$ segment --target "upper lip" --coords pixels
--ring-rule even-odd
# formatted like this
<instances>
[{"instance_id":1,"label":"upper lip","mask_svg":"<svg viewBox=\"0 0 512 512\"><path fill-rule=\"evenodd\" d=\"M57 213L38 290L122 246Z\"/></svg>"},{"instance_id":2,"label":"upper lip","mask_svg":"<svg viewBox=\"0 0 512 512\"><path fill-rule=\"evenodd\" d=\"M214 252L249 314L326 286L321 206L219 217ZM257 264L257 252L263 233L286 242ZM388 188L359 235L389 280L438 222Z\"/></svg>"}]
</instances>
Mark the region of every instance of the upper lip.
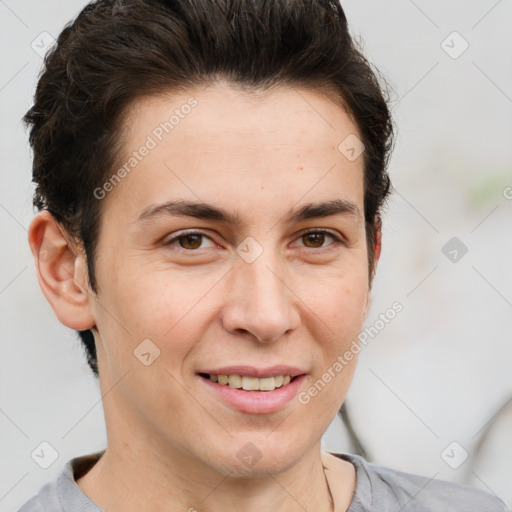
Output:
<instances>
[{"instance_id":1,"label":"upper lip","mask_svg":"<svg viewBox=\"0 0 512 512\"><path fill-rule=\"evenodd\" d=\"M234 366L230 366L200 370L196 373L206 373L212 375L236 375L262 378L282 375L284 376L289 375L292 377L306 373L302 368L283 365L278 365L262 368L257 368L253 366L245 365L236 365Z\"/></svg>"}]
</instances>

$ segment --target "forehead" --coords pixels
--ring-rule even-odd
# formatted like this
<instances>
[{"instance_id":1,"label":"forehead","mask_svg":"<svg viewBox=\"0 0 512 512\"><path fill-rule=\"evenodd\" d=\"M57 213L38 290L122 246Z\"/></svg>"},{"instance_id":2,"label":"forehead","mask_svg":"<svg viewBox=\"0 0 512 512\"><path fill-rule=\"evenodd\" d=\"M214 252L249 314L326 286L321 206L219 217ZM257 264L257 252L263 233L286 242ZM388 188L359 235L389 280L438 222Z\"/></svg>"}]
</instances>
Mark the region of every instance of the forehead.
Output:
<instances>
[{"instance_id":1,"label":"forehead","mask_svg":"<svg viewBox=\"0 0 512 512\"><path fill-rule=\"evenodd\" d=\"M276 205L294 202L307 194L309 202L315 202L315 195L320 195L322 200L330 193L332 199L338 199L346 190L353 202L362 201L363 156L353 159L346 157L344 142L349 138L360 139L358 128L341 106L320 92L308 89L285 87L267 91L264 95L237 90L228 84L220 83L212 86L139 98L130 105L122 125L121 149L116 169L125 168L125 176L110 195L120 196L140 213L150 205L174 199L206 200L210 203L230 201L241 204L256 204L262 196L273 198Z\"/></svg>"},{"instance_id":2,"label":"forehead","mask_svg":"<svg viewBox=\"0 0 512 512\"><path fill-rule=\"evenodd\" d=\"M318 144L337 145L346 135L355 134L360 138L358 128L342 106L342 100L332 93L323 93L318 90L286 86L277 87L266 91L244 90L224 81L207 86L194 88L185 93L174 91L136 98L127 108L121 129L124 140L130 150L142 133L151 135L159 142L172 133L174 139L182 135L194 135L195 142L205 145L223 138L223 144L248 151L261 149L262 141L271 144L284 144L287 140L296 146L299 141L304 147L318 149Z\"/></svg>"}]
</instances>

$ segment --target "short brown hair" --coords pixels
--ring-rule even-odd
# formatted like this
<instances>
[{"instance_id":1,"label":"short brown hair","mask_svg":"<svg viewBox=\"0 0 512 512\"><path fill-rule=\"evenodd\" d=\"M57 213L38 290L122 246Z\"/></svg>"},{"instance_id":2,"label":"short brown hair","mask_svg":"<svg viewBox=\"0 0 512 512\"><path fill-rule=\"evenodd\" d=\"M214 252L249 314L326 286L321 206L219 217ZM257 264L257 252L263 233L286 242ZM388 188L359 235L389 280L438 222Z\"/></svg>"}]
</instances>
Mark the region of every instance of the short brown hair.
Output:
<instances>
[{"instance_id":1,"label":"short brown hair","mask_svg":"<svg viewBox=\"0 0 512 512\"><path fill-rule=\"evenodd\" d=\"M130 102L145 95L174 90L185 91L191 87L208 85L221 78L247 90L264 91L276 86L302 86L317 89L345 106L359 128L364 146L364 206L369 260L370 282L373 276L375 235L380 223L380 211L390 190L390 181L386 170L393 143L393 124L385 96L386 89L378 84L377 74L356 46L350 36L344 11L337 0L101 0L89 3L63 30L47 54L37 86L34 103L22 119L30 129L30 143L33 150L33 181L36 187L32 204L40 210L47 209L86 253L90 287L98 294L94 265L102 203L92 192L111 175L120 146L120 127ZM91 370L98 375L94 335L88 330L79 332Z\"/></svg>"}]
</instances>

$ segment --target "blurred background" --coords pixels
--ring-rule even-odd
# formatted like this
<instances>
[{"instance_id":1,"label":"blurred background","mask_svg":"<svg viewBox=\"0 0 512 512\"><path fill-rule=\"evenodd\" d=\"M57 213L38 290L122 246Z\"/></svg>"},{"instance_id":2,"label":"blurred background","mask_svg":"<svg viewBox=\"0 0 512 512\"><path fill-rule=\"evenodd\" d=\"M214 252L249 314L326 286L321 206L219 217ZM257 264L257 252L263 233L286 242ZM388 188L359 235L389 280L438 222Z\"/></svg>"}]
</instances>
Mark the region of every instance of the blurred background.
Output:
<instances>
[{"instance_id":1,"label":"blurred background","mask_svg":"<svg viewBox=\"0 0 512 512\"><path fill-rule=\"evenodd\" d=\"M389 171L395 190L387 206L383 230L383 252L373 287L373 305L366 324L368 342L360 352L358 368L340 416L336 417L322 440L325 450L363 454L369 461L409 472L471 485L495 494L512 507L512 188L512 2L499 0L392 0L343 0L350 27L370 61L380 70L392 89L392 104L398 135ZM39 288L27 240L27 228L34 213L32 207L31 156L21 118L31 104L45 49L87 2L72 0L24 1L0 0L1 67L0 72L0 224L3 242L0 247L0 335L2 351L0 375L0 512L15 510L47 482L55 479L68 459L105 448L106 438L99 388L86 363L75 333L59 323ZM57 450L57 460L45 470L30 458L43 441ZM389 320L391 304L400 303L404 309Z\"/></svg>"}]
</instances>

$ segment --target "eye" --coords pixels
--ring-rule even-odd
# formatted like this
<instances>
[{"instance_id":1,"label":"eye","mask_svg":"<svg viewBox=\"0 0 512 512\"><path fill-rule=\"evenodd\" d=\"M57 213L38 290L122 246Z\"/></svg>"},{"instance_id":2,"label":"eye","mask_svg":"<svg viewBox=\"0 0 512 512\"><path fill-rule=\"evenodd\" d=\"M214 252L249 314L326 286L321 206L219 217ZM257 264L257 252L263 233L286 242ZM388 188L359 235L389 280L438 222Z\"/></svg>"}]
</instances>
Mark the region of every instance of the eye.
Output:
<instances>
[{"instance_id":1,"label":"eye","mask_svg":"<svg viewBox=\"0 0 512 512\"><path fill-rule=\"evenodd\" d=\"M179 242L179 248L190 252L194 251L200 248L203 237L209 240L212 239L202 232L196 231L192 231L190 232L182 233L167 240L162 243L165 245L174 245Z\"/></svg>"},{"instance_id":2,"label":"eye","mask_svg":"<svg viewBox=\"0 0 512 512\"><path fill-rule=\"evenodd\" d=\"M341 237L338 236L328 230L322 229L317 229L315 230L311 230L301 234L301 235L298 239L307 241L305 247L314 249L319 248L327 247L331 245L345 244ZM334 243L323 246L323 244L326 239L326 237L334 240Z\"/></svg>"},{"instance_id":3,"label":"eye","mask_svg":"<svg viewBox=\"0 0 512 512\"><path fill-rule=\"evenodd\" d=\"M344 240L330 231L323 229L316 229L302 233L297 240L305 240L308 242L302 246L312 249L319 249L333 245L344 244ZM202 232L198 231L192 231L188 232L182 233L163 242L164 246L175 246L179 249L183 249L184 251L193 252L205 247L201 247L201 243L205 238L213 242L213 241L209 236ZM324 245L326 238L331 238L335 242L324 246Z\"/></svg>"}]
</instances>

